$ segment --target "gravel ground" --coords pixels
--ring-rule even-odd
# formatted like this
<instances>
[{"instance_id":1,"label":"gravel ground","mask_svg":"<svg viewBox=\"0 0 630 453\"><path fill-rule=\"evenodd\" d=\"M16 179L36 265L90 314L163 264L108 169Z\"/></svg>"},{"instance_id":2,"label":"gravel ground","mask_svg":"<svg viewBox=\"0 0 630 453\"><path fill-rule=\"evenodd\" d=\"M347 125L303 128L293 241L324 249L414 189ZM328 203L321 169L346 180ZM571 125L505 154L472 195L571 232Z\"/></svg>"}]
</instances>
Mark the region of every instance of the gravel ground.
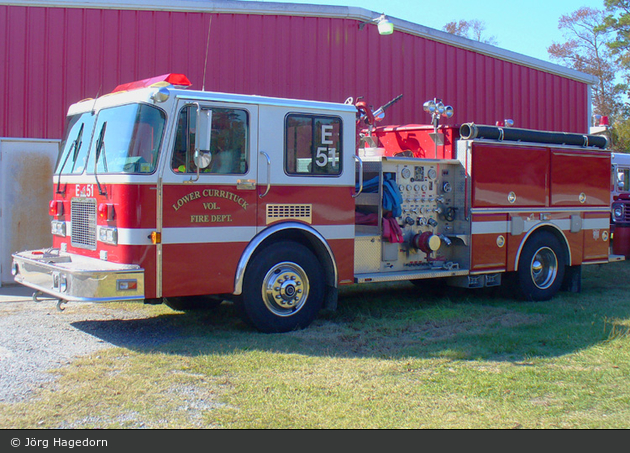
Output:
<instances>
[{"instance_id":1,"label":"gravel ground","mask_svg":"<svg viewBox=\"0 0 630 453\"><path fill-rule=\"evenodd\" d=\"M117 346L147 349L175 339L176 332L167 329L160 317L144 317L141 309L136 312L109 308L102 305L89 303L68 303L62 313L57 309L56 300L44 299L37 304L32 299L33 290L22 286L0 286L0 402L11 403L21 401L29 397L33 390L55 380L55 376L48 371L67 364L78 357L90 354L102 349Z\"/></svg>"}]
</instances>

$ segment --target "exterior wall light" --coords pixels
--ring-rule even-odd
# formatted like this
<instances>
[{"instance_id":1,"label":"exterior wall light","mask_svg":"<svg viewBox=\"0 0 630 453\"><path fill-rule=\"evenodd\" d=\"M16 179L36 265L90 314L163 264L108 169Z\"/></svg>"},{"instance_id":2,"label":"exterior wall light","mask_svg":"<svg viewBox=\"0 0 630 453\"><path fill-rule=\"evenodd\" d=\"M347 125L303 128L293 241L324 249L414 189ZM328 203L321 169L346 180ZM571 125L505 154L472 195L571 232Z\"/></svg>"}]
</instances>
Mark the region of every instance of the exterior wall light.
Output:
<instances>
[{"instance_id":1,"label":"exterior wall light","mask_svg":"<svg viewBox=\"0 0 630 453\"><path fill-rule=\"evenodd\" d=\"M394 26L392 22L391 22L386 18L384 14L383 14L377 19L376 19L378 31L380 35L388 35L392 34L394 30Z\"/></svg>"},{"instance_id":2,"label":"exterior wall light","mask_svg":"<svg viewBox=\"0 0 630 453\"><path fill-rule=\"evenodd\" d=\"M394 29L394 24L386 18L386 17L383 13L380 17L376 18L371 21L367 22L363 22L359 24L359 29L362 30L366 24L371 23L376 23L377 25L378 31L380 35L389 35L393 33Z\"/></svg>"}]
</instances>

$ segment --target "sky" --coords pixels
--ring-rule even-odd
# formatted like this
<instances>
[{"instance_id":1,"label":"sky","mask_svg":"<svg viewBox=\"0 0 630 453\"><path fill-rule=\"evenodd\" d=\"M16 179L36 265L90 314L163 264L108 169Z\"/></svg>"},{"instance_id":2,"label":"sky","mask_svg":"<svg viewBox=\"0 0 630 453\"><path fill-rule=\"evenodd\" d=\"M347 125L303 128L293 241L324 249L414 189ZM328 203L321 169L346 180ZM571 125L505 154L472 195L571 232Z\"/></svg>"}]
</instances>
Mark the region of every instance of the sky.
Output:
<instances>
[{"instance_id":1,"label":"sky","mask_svg":"<svg viewBox=\"0 0 630 453\"><path fill-rule=\"evenodd\" d=\"M496 37L497 47L546 61L557 62L549 59L547 49L554 41L559 43L567 41L558 27L560 17L571 13L582 7L604 10L604 0L445 0L388 0L294 0L280 3L297 3L360 7L373 12L419 24L440 30L447 22L478 19L484 22L486 27L486 36Z\"/></svg>"}]
</instances>

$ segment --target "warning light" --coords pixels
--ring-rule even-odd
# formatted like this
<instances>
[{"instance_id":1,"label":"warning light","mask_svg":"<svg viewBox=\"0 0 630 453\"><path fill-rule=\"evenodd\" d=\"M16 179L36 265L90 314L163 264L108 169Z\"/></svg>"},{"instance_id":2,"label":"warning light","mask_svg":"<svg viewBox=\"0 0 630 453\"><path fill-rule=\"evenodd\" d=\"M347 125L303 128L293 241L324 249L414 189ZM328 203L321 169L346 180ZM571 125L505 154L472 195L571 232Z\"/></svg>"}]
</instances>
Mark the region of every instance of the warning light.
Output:
<instances>
[{"instance_id":1,"label":"warning light","mask_svg":"<svg viewBox=\"0 0 630 453\"><path fill-rule=\"evenodd\" d=\"M151 240L154 245L157 244L161 243L161 233L155 231L151 233Z\"/></svg>"},{"instance_id":2,"label":"warning light","mask_svg":"<svg viewBox=\"0 0 630 453\"><path fill-rule=\"evenodd\" d=\"M100 203L97 208L99 215L100 218L106 220L106 221L110 221L114 220L115 213L113 204L104 203Z\"/></svg>"},{"instance_id":3,"label":"warning light","mask_svg":"<svg viewBox=\"0 0 630 453\"><path fill-rule=\"evenodd\" d=\"M185 75L181 74L170 73L150 78L140 80L119 85L112 91L112 93L135 90L150 87L161 82L165 82L175 87L182 88L190 87L192 84Z\"/></svg>"},{"instance_id":4,"label":"warning light","mask_svg":"<svg viewBox=\"0 0 630 453\"><path fill-rule=\"evenodd\" d=\"M51 200L49 203L49 215L54 217L61 216L63 213L63 202L60 200Z\"/></svg>"}]
</instances>

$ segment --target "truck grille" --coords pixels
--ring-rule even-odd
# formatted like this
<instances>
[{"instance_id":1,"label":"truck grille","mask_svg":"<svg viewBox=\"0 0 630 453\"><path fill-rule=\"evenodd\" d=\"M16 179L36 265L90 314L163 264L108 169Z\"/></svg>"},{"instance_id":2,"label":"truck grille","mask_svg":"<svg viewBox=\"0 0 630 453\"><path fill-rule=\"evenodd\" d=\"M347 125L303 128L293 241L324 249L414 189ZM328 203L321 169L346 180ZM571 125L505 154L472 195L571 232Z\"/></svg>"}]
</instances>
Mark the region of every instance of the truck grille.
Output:
<instances>
[{"instance_id":1,"label":"truck grille","mask_svg":"<svg viewBox=\"0 0 630 453\"><path fill-rule=\"evenodd\" d=\"M90 198L73 198L71 201L71 245L77 247L92 250L96 250L96 238L97 210L96 199Z\"/></svg>"}]
</instances>

